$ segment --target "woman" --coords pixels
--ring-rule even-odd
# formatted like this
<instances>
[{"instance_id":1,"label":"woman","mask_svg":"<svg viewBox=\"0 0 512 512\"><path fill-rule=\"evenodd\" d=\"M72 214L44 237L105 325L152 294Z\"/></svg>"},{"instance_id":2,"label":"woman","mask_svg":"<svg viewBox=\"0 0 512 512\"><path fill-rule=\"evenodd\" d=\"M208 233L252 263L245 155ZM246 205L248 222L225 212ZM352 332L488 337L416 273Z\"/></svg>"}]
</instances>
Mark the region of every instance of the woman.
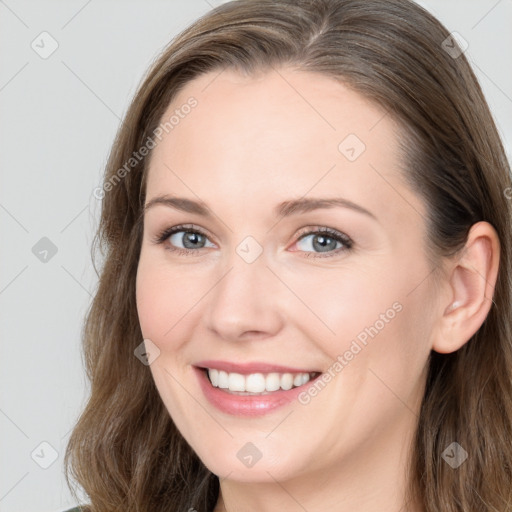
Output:
<instances>
[{"instance_id":1,"label":"woman","mask_svg":"<svg viewBox=\"0 0 512 512\"><path fill-rule=\"evenodd\" d=\"M91 511L355 510L360 511L506 511L512 499L512 372L509 166L496 128L476 78L456 42L438 21L413 2L398 0L239 0L216 8L179 35L154 64L136 94L113 146L100 194L104 203L97 239L105 253L98 289L86 321L83 341L92 395L71 436L66 457L67 471L89 495Z\"/></svg>"}]
</instances>

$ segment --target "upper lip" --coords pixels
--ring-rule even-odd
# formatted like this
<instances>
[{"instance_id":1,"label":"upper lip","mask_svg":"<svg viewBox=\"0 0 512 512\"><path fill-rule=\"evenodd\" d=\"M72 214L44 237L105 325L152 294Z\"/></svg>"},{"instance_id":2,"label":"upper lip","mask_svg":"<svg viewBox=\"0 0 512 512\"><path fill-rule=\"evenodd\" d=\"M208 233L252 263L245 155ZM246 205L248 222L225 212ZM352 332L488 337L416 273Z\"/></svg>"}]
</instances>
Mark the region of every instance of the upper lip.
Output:
<instances>
[{"instance_id":1,"label":"upper lip","mask_svg":"<svg viewBox=\"0 0 512 512\"><path fill-rule=\"evenodd\" d=\"M301 368L297 368L269 363L263 362L233 363L235 362L215 360L205 360L197 363L194 365L200 368L218 369L230 373L248 374L255 373L269 373L273 372L280 373L320 373L316 370L307 369Z\"/></svg>"}]
</instances>

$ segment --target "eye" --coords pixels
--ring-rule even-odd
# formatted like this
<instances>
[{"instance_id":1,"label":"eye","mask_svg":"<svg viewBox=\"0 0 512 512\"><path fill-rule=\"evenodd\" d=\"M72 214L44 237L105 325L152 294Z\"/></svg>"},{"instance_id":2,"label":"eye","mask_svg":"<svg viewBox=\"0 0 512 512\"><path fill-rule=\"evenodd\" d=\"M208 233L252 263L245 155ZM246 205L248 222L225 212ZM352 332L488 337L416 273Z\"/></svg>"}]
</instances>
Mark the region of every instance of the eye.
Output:
<instances>
[{"instance_id":1,"label":"eye","mask_svg":"<svg viewBox=\"0 0 512 512\"><path fill-rule=\"evenodd\" d=\"M316 230L306 232L306 233L300 236L296 243L300 250L311 254L307 254L306 257L318 257L332 256L351 249L353 245L353 241L345 234L327 227L323 227ZM318 256L318 253L326 253L325 256L322 255ZM301 243L303 247L299 247Z\"/></svg>"},{"instance_id":2,"label":"eye","mask_svg":"<svg viewBox=\"0 0 512 512\"><path fill-rule=\"evenodd\" d=\"M166 249L180 254L189 255L195 252L198 252L194 250L206 247L216 247L213 243L209 242L207 235L200 230L189 226L179 225L165 230L156 236L153 242L158 244L162 244L168 240L170 245ZM208 241L210 245L205 245Z\"/></svg>"},{"instance_id":3,"label":"eye","mask_svg":"<svg viewBox=\"0 0 512 512\"><path fill-rule=\"evenodd\" d=\"M353 245L352 239L343 233L327 227L323 227L315 230L311 230L302 233L294 245L298 246L300 252L304 252L306 257L326 257L333 256L351 249ZM208 247L215 247L215 244L209 241L208 236L200 229L184 225L179 225L164 230L156 236L153 242L157 244L162 244L168 241L167 250L183 255L200 255L201 251L196 250Z\"/></svg>"}]
</instances>

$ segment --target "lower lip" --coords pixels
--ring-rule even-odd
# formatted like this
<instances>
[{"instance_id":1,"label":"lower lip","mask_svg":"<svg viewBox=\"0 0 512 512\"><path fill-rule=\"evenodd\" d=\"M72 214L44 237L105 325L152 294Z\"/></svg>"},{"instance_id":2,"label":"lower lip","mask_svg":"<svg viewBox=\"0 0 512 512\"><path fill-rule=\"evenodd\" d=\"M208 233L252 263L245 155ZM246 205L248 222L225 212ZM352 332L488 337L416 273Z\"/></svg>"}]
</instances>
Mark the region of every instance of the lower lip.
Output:
<instances>
[{"instance_id":1,"label":"lower lip","mask_svg":"<svg viewBox=\"0 0 512 512\"><path fill-rule=\"evenodd\" d=\"M240 395L232 394L220 388L214 387L211 383L207 375L206 371L197 367L193 367L198 377L200 385L209 402L223 412L233 415L254 417L263 415L282 407L294 401L301 392L318 377L307 382L307 383L289 390L281 390L272 392L266 395Z\"/></svg>"}]
</instances>

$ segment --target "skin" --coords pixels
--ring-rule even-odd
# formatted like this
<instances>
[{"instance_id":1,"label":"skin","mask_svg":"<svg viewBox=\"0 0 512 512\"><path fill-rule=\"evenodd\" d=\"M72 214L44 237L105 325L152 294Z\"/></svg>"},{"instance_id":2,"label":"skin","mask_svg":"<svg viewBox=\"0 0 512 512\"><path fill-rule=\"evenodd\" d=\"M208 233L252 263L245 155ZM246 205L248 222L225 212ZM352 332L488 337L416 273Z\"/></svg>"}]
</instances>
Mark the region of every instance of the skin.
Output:
<instances>
[{"instance_id":1,"label":"skin","mask_svg":"<svg viewBox=\"0 0 512 512\"><path fill-rule=\"evenodd\" d=\"M424 388L429 351L451 352L461 347L480 326L489 310L498 264L498 241L492 226L482 222L472 227L465 250L450 260L440 260L434 269L426 256L426 204L406 184L400 170L397 125L378 107L335 80L316 74L285 68L248 78L229 70L208 73L188 83L168 108L166 119L192 95L199 101L197 107L164 136L153 151L147 185L146 204L157 195L171 194L205 202L214 216L210 219L159 204L147 210L144 221L144 234L137 276L137 304L142 334L161 350L150 368L161 398L181 433L208 468L222 479L216 511L321 511L325 510L392 511L423 511L419 503L404 504L407 463ZM220 412L205 399L190 365L202 360L263 361L326 372L362 331L375 323L396 302L402 308L308 404L293 403L259 418L237 417ZM368 210L375 218L346 207L322 209L278 219L272 211L279 202L302 197L342 197ZM152 242L161 230L186 222L207 235L188 256L167 249L183 247L183 231L161 244ZM326 253L314 247L315 233L299 241L301 235L327 226L351 237L354 247L340 251L341 243ZM352 162L337 148L348 134L356 134L367 148ZM253 263L247 263L235 250L246 236L252 236L264 250ZM249 441L263 454L254 467L245 467L236 456L238 451Z\"/></svg>"}]
</instances>

